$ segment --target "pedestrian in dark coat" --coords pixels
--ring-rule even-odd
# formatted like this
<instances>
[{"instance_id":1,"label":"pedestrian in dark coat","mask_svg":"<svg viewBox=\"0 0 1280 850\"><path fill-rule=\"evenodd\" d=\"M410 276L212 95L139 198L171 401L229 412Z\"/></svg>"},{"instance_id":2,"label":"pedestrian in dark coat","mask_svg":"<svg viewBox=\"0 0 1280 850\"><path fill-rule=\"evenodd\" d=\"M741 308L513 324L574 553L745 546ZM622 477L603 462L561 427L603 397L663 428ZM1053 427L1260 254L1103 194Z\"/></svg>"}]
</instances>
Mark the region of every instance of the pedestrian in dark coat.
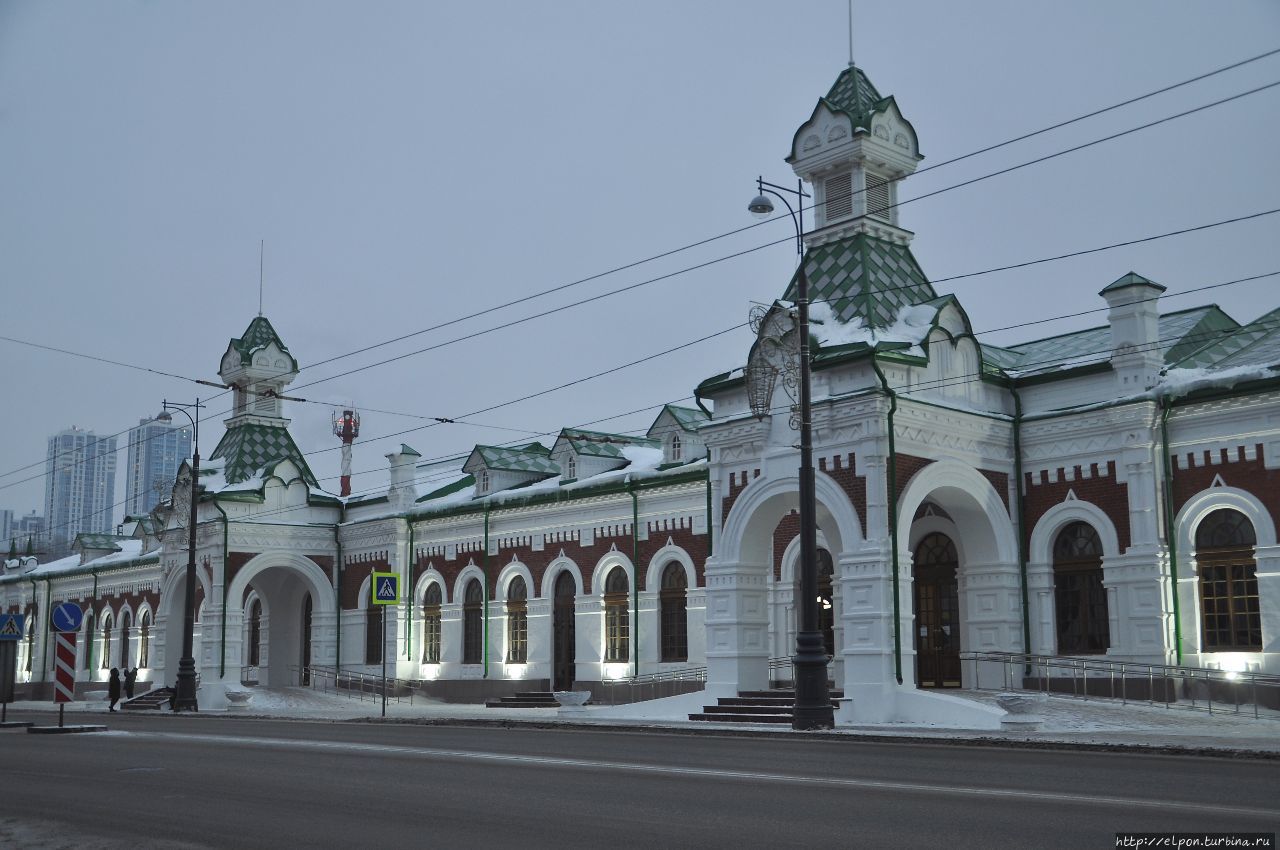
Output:
<instances>
[{"instance_id":1,"label":"pedestrian in dark coat","mask_svg":"<svg viewBox=\"0 0 1280 850\"><path fill-rule=\"evenodd\" d=\"M126 698L131 700L134 697L135 685L138 673L138 668L134 667L125 671L124 678L124 689Z\"/></svg>"},{"instance_id":2,"label":"pedestrian in dark coat","mask_svg":"<svg viewBox=\"0 0 1280 850\"><path fill-rule=\"evenodd\" d=\"M116 711L115 705L119 702L121 695L121 682L118 668L113 667L110 671L110 675L108 685L109 707L109 711L114 712Z\"/></svg>"}]
</instances>

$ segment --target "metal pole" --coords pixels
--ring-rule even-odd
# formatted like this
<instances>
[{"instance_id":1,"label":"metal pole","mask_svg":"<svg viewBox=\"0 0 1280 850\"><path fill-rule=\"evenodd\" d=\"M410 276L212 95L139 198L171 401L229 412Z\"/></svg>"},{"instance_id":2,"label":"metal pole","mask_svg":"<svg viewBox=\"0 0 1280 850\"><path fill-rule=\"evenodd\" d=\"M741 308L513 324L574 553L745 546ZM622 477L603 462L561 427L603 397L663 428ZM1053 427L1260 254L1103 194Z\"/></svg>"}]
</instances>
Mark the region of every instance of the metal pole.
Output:
<instances>
[{"instance_id":1,"label":"metal pole","mask_svg":"<svg viewBox=\"0 0 1280 850\"><path fill-rule=\"evenodd\" d=\"M386 717L387 689L386 658L387 654L386 651L388 620L386 616L386 605L382 609L383 627L384 625L382 638L383 642L381 655L382 661L382 702L381 711L382 717Z\"/></svg>"},{"instance_id":2,"label":"metal pole","mask_svg":"<svg viewBox=\"0 0 1280 850\"><path fill-rule=\"evenodd\" d=\"M198 425L200 402L198 397L195 402L196 416L192 417L185 407L165 403L164 408L179 410L191 420L193 427L193 452L191 478L190 511L188 525L189 538L184 601L184 622L182 648L177 677L174 711L198 711L195 681L196 677L193 653L194 634L197 530L199 474Z\"/></svg>"},{"instance_id":3,"label":"metal pole","mask_svg":"<svg viewBox=\"0 0 1280 850\"><path fill-rule=\"evenodd\" d=\"M792 728L799 730L831 728L835 724L827 683L827 659L823 637L818 628L815 476L812 457L812 410L811 405L808 282L804 259L801 252L798 280L798 310L800 354L800 467L799 471L801 543L801 619L796 641L796 699ZM797 222L797 242L800 250L801 233Z\"/></svg>"}]
</instances>

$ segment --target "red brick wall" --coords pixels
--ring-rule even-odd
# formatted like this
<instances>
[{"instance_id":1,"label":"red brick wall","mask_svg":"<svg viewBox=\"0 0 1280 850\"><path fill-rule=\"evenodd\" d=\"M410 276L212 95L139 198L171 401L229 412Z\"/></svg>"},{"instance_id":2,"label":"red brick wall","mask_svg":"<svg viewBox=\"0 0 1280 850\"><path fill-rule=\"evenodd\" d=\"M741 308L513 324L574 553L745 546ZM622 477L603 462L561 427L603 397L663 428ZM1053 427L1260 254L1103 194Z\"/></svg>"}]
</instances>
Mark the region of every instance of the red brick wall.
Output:
<instances>
[{"instance_id":1,"label":"red brick wall","mask_svg":"<svg viewBox=\"0 0 1280 850\"><path fill-rule=\"evenodd\" d=\"M1116 480L1116 462L1108 461L1106 476L1099 476L1097 464L1090 464L1092 478L1081 478L1082 467L1074 466L1074 481L1064 481L1064 469L1058 469L1058 481L1048 484L1046 473L1026 473L1026 482L1024 543L1029 543L1031 532L1047 511L1064 500L1068 491L1073 491L1077 499L1091 503L1104 511L1116 527L1121 553L1130 546L1129 502L1127 484Z\"/></svg>"},{"instance_id":2,"label":"red brick wall","mask_svg":"<svg viewBox=\"0 0 1280 850\"><path fill-rule=\"evenodd\" d=\"M857 474L855 454L850 453L843 458L838 455L828 458L818 458L818 468L833 479L850 499L856 511L864 537L866 533L866 479Z\"/></svg>"},{"instance_id":3,"label":"red brick wall","mask_svg":"<svg viewBox=\"0 0 1280 850\"><path fill-rule=\"evenodd\" d=\"M360 588L365 579L374 571L385 571L389 569L388 553L383 551L364 555L344 557L345 568L340 572L341 591L339 595L343 610L354 610L360 608Z\"/></svg>"},{"instance_id":4,"label":"red brick wall","mask_svg":"<svg viewBox=\"0 0 1280 850\"><path fill-rule=\"evenodd\" d=\"M1009 513L1009 475L1006 473L979 469L980 474L990 482L993 487L1000 496L1004 504L1007 513Z\"/></svg>"},{"instance_id":5,"label":"red brick wall","mask_svg":"<svg viewBox=\"0 0 1280 850\"><path fill-rule=\"evenodd\" d=\"M800 532L799 516L798 511L792 511L779 522L773 533L773 574L776 581L781 579L781 567L785 550L790 543Z\"/></svg>"},{"instance_id":6,"label":"red brick wall","mask_svg":"<svg viewBox=\"0 0 1280 850\"><path fill-rule=\"evenodd\" d=\"M1216 465L1208 464L1210 451L1199 452L1203 466L1191 466L1187 455L1182 456L1184 468L1174 467L1172 482L1175 515L1196 494L1211 487L1215 476L1221 475L1223 482L1229 486L1247 491L1259 499L1271 514L1273 521L1280 525L1280 470L1266 470L1264 463L1264 447L1259 444L1256 448L1256 459L1251 461L1245 459L1243 446L1234 450L1220 449L1219 457L1220 463Z\"/></svg>"},{"instance_id":7,"label":"red brick wall","mask_svg":"<svg viewBox=\"0 0 1280 850\"><path fill-rule=\"evenodd\" d=\"M913 476L927 465L933 462L932 459L922 458L901 453L896 455L896 492L892 495L895 503L899 500Z\"/></svg>"},{"instance_id":8,"label":"red brick wall","mask_svg":"<svg viewBox=\"0 0 1280 850\"><path fill-rule=\"evenodd\" d=\"M730 480L729 491L722 500L722 523L726 520L735 501L740 494L753 479L759 477L760 471L757 467L749 477L747 471L735 472L730 472Z\"/></svg>"}]
</instances>

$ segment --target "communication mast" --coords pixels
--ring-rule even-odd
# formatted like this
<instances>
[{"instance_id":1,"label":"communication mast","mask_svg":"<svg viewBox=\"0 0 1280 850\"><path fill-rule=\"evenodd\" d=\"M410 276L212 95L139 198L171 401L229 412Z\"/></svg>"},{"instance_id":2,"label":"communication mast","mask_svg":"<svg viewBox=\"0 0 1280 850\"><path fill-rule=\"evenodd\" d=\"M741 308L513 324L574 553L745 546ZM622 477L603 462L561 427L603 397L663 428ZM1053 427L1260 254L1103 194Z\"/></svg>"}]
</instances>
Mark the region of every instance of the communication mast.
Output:
<instances>
[{"instance_id":1,"label":"communication mast","mask_svg":"<svg viewBox=\"0 0 1280 850\"><path fill-rule=\"evenodd\" d=\"M349 408L342 411L341 416L335 410L332 415L332 433L342 441L341 460L341 486L340 495L345 497L351 495L351 449L353 441L358 437L360 426L360 416L354 409Z\"/></svg>"}]
</instances>

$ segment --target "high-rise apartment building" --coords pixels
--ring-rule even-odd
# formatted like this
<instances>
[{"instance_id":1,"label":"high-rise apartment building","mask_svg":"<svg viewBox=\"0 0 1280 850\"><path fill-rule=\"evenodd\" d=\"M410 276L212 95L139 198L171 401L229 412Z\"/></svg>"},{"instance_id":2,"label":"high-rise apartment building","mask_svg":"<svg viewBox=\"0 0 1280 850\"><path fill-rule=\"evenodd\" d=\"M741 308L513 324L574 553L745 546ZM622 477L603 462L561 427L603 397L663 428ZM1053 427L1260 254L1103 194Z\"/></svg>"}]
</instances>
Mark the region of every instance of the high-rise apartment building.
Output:
<instances>
[{"instance_id":1,"label":"high-rise apartment building","mask_svg":"<svg viewBox=\"0 0 1280 850\"><path fill-rule=\"evenodd\" d=\"M153 418L140 420L139 426L130 430L127 461L125 514L129 516L136 516L148 513L157 503L168 497L176 476L179 464L191 455L191 430L189 425L176 423L169 413L163 412Z\"/></svg>"},{"instance_id":2,"label":"high-rise apartment building","mask_svg":"<svg viewBox=\"0 0 1280 850\"><path fill-rule=\"evenodd\" d=\"M114 526L114 503L117 442L115 436L100 438L90 431L72 427L50 437L48 442L45 489L45 517L47 533L53 545L69 542L80 532L111 533Z\"/></svg>"}]
</instances>

